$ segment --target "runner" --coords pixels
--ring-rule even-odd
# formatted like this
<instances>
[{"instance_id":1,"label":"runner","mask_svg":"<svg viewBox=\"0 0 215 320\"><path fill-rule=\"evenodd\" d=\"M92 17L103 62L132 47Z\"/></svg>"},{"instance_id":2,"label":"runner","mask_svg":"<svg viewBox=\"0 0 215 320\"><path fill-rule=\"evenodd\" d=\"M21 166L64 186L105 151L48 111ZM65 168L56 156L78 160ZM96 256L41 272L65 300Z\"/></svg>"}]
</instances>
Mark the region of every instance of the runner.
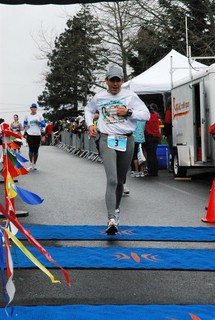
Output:
<instances>
[{"instance_id":1,"label":"runner","mask_svg":"<svg viewBox=\"0 0 215 320\"><path fill-rule=\"evenodd\" d=\"M29 171L33 170L37 170L36 164L38 157L38 152L41 140L41 128L45 128L46 124L44 119L42 115L38 113L37 112L37 104L33 103L30 108L31 110L30 114L25 116L23 126L26 131L27 137L27 141L29 148L29 155L30 165L28 169Z\"/></svg>"},{"instance_id":2,"label":"runner","mask_svg":"<svg viewBox=\"0 0 215 320\"><path fill-rule=\"evenodd\" d=\"M19 121L19 118L17 114L14 114L13 118L14 120L10 125L10 130L14 132L20 133L21 134L22 129L23 131L23 127L22 125ZM15 139L14 142L19 146L18 151L18 153L20 153L20 149L22 145L22 140L20 139Z\"/></svg>"},{"instance_id":3,"label":"runner","mask_svg":"<svg viewBox=\"0 0 215 320\"><path fill-rule=\"evenodd\" d=\"M103 161L107 179L106 195L105 196L108 218L108 225L106 231L108 235L115 235L118 231L120 208L120 204L123 191L123 184L133 156L134 142L133 132L135 129L137 120L148 120L150 116L148 109L142 100L133 92L129 90L121 88L124 79L122 68L113 64L106 73L106 80L107 90L103 90L94 96L92 100L87 105L85 109L85 118L88 129L89 135L94 138L99 134L99 147L101 156ZM99 117L97 123L97 129L93 124L94 113L99 110Z\"/></svg>"}]
</instances>

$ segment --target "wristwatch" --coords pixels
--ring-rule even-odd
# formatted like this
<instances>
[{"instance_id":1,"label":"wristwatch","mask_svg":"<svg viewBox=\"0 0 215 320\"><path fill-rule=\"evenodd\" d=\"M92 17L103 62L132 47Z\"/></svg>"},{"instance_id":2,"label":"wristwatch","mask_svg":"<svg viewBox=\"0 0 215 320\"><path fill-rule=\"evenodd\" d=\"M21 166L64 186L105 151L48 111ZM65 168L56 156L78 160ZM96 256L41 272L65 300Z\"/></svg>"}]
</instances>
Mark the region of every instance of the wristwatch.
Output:
<instances>
[{"instance_id":1,"label":"wristwatch","mask_svg":"<svg viewBox=\"0 0 215 320\"><path fill-rule=\"evenodd\" d=\"M127 116L131 117L130 116L132 115L133 111L130 109L128 109L127 112Z\"/></svg>"}]
</instances>

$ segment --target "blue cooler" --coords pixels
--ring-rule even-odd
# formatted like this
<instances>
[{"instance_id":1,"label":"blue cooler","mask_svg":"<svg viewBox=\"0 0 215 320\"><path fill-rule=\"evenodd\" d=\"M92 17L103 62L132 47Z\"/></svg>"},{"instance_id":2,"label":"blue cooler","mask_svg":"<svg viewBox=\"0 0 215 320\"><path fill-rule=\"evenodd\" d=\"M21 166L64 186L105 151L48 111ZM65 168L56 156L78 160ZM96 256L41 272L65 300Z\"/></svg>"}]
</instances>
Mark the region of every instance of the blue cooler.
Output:
<instances>
[{"instance_id":1,"label":"blue cooler","mask_svg":"<svg viewBox=\"0 0 215 320\"><path fill-rule=\"evenodd\" d=\"M157 150L156 152L158 160L158 165L159 169L167 169L169 168L169 164L170 152L168 144L160 144L157 146Z\"/></svg>"}]
</instances>

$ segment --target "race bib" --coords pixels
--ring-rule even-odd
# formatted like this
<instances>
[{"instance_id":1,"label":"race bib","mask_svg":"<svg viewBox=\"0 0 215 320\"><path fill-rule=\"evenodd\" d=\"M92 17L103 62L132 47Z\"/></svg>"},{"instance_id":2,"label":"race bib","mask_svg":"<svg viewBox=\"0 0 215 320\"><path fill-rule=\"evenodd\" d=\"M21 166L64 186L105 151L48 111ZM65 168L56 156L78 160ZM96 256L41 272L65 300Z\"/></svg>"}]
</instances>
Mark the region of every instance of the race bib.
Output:
<instances>
[{"instance_id":1,"label":"race bib","mask_svg":"<svg viewBox=\"0 0 215 320\"><path fill-rule=\"evenodd\" d=\"M121 135L109 135L107 139L107 143L108 147L119 151L126 151L127 143L127 136Z\"/></svg>"}]
</instances>

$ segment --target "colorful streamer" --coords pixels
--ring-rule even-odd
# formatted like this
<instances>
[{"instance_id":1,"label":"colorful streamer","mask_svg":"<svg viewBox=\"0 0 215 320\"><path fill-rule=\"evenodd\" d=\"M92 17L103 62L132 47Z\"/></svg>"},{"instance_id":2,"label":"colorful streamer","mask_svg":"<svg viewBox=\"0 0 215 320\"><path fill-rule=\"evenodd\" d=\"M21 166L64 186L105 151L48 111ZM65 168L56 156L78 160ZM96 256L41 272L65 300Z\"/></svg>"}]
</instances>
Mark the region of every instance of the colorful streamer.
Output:
<instances>
[{"instance_id":1,"label":"colorful streamer","mask_svg":"<svg viewBox=\"0 0 215 320\"><path fill-rule=\"evenodd\" d=\"M4 295L4 299L6 303L7 302L7 298L5 294L5 284L4 267L4 258L3 241L3 235L0 229L0 266L1 272L2 286Z\"/></svg>"},{"instance_id":2,"label":"colorful streamer","mask_svg":"<svg viewBox=\"0 0 215 320\"><path fill-rule=\"evenodd\" d=\"M4 232L5 245L6 257L6 261L8 280L5 288L9 299L7 305L13 300L15 293L16 290L15 287L13 280L13 262L10 250L10 243L9 238L6 232L6 228L5 227Z\"/></svg>"},{"instance_id":3,"label":"colorful streamer","mask_svg":"<svg viewBox=\"0 0 215 320\"><path fill-rule=\"evenodd\" d=\"M38 261L32 253L16 238L15 234L20 231L37 250L45 256L45 258L61 269L68 285L70 285L70 279L68 274L51 256L26 229L22 227L15 214L14 199L17 195L25 202L31 205L36 205L41 204L44 200L37 195L27 190L16 186L12 178L29 173L21 163L29 161L15 151L19 146L15 143L15 139L21 139L22 135L9 130L9 125L5 123L1 124L2 137L3 161L3 168L1 172L4 178L5 188L5 196L6 210L0 202L0 212L7 218L7 222L4 227L0 226L0 228L4 230L4 237L1 236L2 233L0 229L0 265L3 287L4 297L7 304L10 304L14 297L16 291L13 280L13 262L10 250L10 242L9 238L11 238L14 244L43 272L49 277L52 283L59 283L60 281L55 279L54 277L44 265ZM4 271L4 253L6 256L7 281L5 286ZM3 247L3 239L4 241L5 251Z\"/></svg>"},{"instance_id":4,"label":"colorful streamer","mask_svg":"<svg viewBox=\"0 0 215 320\"><path fill-rule=\"evenodd\" d=\"M5 231L10 237L17 246L29 259L30 260L42 271L49 277L52 283L60 283L60 281L59 280L55 280L54 276L49 272L49 270L40 263L29 250L27 250L23 244L8 230L10 229L5 228Z\"/></svg>"},{"instance_id":5,"label":"colorful streamer","mask_svg":"<svg viewBox=\"0 0 215 320\"><path fill-rule=\"evenodd\" d=\"M59 268L61 269L64 275L66 281L69 286L70 286L70 279L68 274L66 270L59 265L51 256L29 232L22 226L16 217L15 212L12 211L11 210L9 214L2 205L0 202L0 210L10 222L12 222L19 231L28 239L30 243L34 245L46 258L48 260L54 264ZM12 209L13 208L12 203L11 205L10 200L7 201L9 201L9 205Z\"/></svg>"}]
</instances>

